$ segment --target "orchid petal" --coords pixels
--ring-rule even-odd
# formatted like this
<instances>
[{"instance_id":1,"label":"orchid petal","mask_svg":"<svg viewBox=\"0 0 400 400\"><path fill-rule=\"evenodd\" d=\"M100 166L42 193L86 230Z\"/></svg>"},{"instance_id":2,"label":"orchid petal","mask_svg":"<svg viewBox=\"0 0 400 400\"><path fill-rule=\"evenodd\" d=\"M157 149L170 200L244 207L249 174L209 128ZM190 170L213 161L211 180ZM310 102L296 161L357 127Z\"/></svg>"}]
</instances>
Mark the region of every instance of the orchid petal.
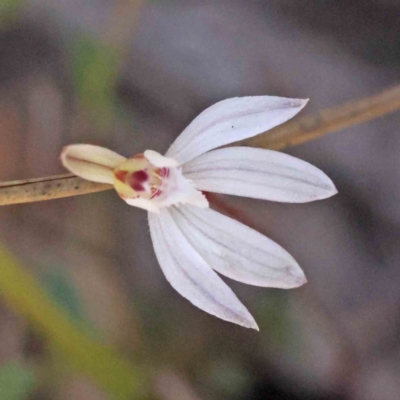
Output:
<instances>
[{"instance_id":1,"label":"orchid petal","mask_svg":"<svg viewBox=\"0 0 400 400\"><path fill-rule=\"evenodd\" d=\"M150 212L157 213L161 212L160 211L158 204L153 201L149 199L139 198L123 198L125 202L129 205L144 209Z\"/></svg>"},{"instance_id":2,"label":"orchid petal","mask_svg":"<svg viewBox=\"0 0 400 400\"><path fill-rule=\"evenodd\" d=\"M144 153L144 157L151 163L155 166L160 168L165 167L176 167L178 166L178 162L174 159L163 156L157 152L152 150L146 150Z\"/></svg>"},{"instance_id":3,"label":"orchid petal","mask_svg":"<svg viewBox=\"0 0 400 400\"><path fill-rule=\"evenodd\" d=\"M90 181L112 184L114 183L114 178L113 169L126 160L126 158L108 149L93 145L83 144L65 146L61 154L61 159L63 166L76 175Z\"/></svg>"},{"instance_id":4,"label":"orchid petal","mask_svg":"<svg viewBox=\"0 0 400 400\"><path fill-rule=\"evenodd\" d=\"M184 165L183 172L185 176L195 182L196 186L199 190L256 198L281 202L298 203L307 202L327 198L337 193L335 186L328 176L311 164L286 154L270 150L241 147L234 147L215 150L200 156Z\"/></svg>"},{"instance_id":5,"label":"orchid petal","mask_svg":"<svg viewBox=\"0 0 400 400\"><path fill-rule=\"evenodd\" d=\"M220 318L249 328L258 329L257 325L252 316L232 291L210 267L188 241L177 226L168 209L163 209L160 214L149 213L150 231L156 255L162 269L167 279L178 292L196 306L205 311Z\"/></svg>"},{"instance_id":6,"label":"orchid petal","mask_svg":"<svg viewBox=\"0 0 400 400\"><path fill-rule=\"evenodd\" d=\"M210 209L200 209L190 206L174 207L171 212L177 224L189 242L214 270L230 278L247 284L264 287L270 287L286 289L294 288L303 285L307 281L301 268L290 254L275 242L249 227L237 221Z\"/></svg>"},{"instance_id":7,"label":"orchid petal","mask_svg":"<svg viewBox=\"0 0 400 400\"><path fill-rule=\"evenodd\" d=\"M167 157L174 158L181 165L202 154L218 147L254 136L281 124L296 115L306 104L308 100L286 98L267 96L254 96L250 97L233 98L221 101L208 108L195 118L174 142L166 153Z\"/></svg>"}]
</instances>

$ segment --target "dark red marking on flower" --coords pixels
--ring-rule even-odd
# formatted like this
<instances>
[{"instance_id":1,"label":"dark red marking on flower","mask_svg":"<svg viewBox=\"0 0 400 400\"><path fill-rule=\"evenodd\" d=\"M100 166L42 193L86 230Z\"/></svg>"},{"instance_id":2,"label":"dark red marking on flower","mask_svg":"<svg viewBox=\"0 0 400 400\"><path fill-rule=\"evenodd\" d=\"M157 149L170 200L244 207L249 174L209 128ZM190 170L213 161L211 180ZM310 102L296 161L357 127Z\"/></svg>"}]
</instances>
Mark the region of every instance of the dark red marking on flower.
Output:
<instances>
[{"instance_id":1,"label":"dark red marking on flower","mask_svg":"<svg viewBox=\"0 0 400 400\"><path fill-rule=\"evenodd\" d=\"M141 170L137 171L133 172L135 173L130 174L126 177L125 178L125 182L134 190L138 192L141 192L146 190L144 186L143 187L143 183L148 181L149 177L148 173L144 170Z\"/></svg>"},{"instance_id":2,"label":"dark red marking on flower","mask_svg":"<svg viewBox=\"0 0 400 400\"><path fill-rule=\"evenodd\" d=\"M168 177L170 172L168 168L163 167L163 168L156 169L158 170L156 171L158 175L162 178L164 177Z\"/></svg>"},{"instance_id":3,"label":"dark red marking on flower","mask_svg":"<svg viewBox=\"0 0 400 400\"><path fill-rule=\"evenodd\" d=\"M156 197L160 196L162 192L160 192L162 191L158 189L152 194L153 195L149 198L152 199L155 197Z\"/></svg>"},{"instance_id":4,"label":"dark red marking on flower","mask_svg":"<svg viewBox=\"0 0 400 400\"><path fill-rule=\"evenodd\" d=\"M143 170L141 170L134 172L132 175L134 179L138 182L144 182L148 180L149 178L149 176L147 172Z\"/></svg>"},{"instance_id":5,"label":"dark red marking on flower","mask_svg":"<svg viewBox=\"0 0 400 400\"><path fill-rule=\"evenodd\" d=\"M130 185L132 189L138 192L145 191L145 189L141 183L137 182L132 182Z\"/></svg>"},{"instance_id":6,"label":"dark red marking on flower","mask_svg":"<svg viewBox=\"0 0 400 400\"><path fill-rule=\"evenodd\" d=\"M120 180L120 181L124 182L127 174L128 174L128 172L123 170L120 170L115 173L116 179Z\"/></svg>"}]
</instances>

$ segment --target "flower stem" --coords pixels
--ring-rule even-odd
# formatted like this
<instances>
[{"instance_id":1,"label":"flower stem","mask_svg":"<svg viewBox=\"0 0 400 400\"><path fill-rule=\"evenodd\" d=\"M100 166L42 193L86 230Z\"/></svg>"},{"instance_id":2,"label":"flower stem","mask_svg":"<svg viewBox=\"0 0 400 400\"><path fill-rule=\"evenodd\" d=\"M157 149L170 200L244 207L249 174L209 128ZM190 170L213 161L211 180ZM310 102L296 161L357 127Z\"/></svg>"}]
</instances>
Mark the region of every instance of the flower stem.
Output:
<instances>
[{"instance_id":1,"label":"flower stem","mask_svg":"<svg viewBox=\"0 0 400 400\"><path fill-rule=\"evenodd\" d=\"M357 124L363 123L396 111L400 109L400 84L373 96L360 99L334 108L323 110L314 115L304 117L285 124L265 133L239 143L240 145L277 150L296 145L319 138L329 133L350 127ZM59 175L35 179L0 183L0 205L5 205L41 201L98 192L113 189L112 185L90 182L71 175Z\"/></svg>"},{"instance_id":2,"label":"flower stem","mask_svg":"<svg viewBox=\"0 0 400 400\"><path fill-rule=\"evenodd\" d=\"M275 150L280 150L286 147L297 145L319 138L329 133L338 131L385 115L396 111L400 109L400 84L373 96L367 97L339 106L321 111L313 115L296 119L255 137L241 142L242 145L260 148L265 148Z\"/></svg>"},{"instance_id":3,"label":"flower stem","mask_svg":"<svg viewBox=\"0 0 400 400\"><path fill-rule=\"evenodd\" d=\"M112 185L90 182L70 174L53 176L34 179L15 181L0 183L0 205L18 204L23 203L41 201L67 197L98 192L113 189Z\"/></svg>"},{"instance_id":4,"label":"flower stem","mask_svg":"<svg viewBox=\"0 0 400 400\"><path fill-rule=\"evenodd\" d=\"M61 308L59 308L38 283L19 263L15 257L0 245L0 295L18 312L27 317L34 325L55 347L74 370L79 371L92 379L116 399L126 400L140 397L144 391L145 383L143 370L132 364L123 357L113 348L104 344L90 336L84 329L68 318Z\"/></svg>"}]
</instances>

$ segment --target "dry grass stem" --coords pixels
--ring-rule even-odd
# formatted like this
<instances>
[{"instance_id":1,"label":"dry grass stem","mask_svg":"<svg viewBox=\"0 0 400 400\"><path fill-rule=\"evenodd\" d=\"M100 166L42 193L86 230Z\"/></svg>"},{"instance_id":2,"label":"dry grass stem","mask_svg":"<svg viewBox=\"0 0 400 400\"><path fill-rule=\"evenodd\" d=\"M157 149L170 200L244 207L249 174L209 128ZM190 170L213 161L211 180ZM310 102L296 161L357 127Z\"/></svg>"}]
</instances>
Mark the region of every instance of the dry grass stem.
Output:
<instances>
[{"instance_id":1,"label":"dry grass stem","mask_svg":"<svg viewBox=\"0 0 400 400\"><path fill-rule=\"evenodd\" d=\"M113 188L112 185L90 182L70 174L53 176L41 178L0 183L0 205L6 205L40 201L48 200L86 194L108 190Z\"/></svg>"},{"instance_id":2,"label":"dry grass stem","mask_svg":"<svg viewBox=\"0 0 400 400\"><path fill-rule=\"evenodd\" d=\"M330 133L372 120L400 109L400 85L373 96L354 101L344 105L321 111L315 115L306 116L285 124L251 139L239 143L240 145L277 150L287 147L301 144L308 141L316 139ZM93 193L112 189L112 185L89 182L72 175L60 175L34 179L0 183L0 205L6 205L40 201Z\"/></svg>"},{"instance_id":3,"label":"dry grass stem","mask_svg":"<svg viewBox=\"0 0 400 400\"><path fill-rule=\"evenodd\" d=\"M385 115L396 111L400 109L400 85L384 91L376 95L351 102L334 108L323 110L314 115L306 116L302 118L297 118L274 129L242 142L239 144L253 147L280 150L287 147L301 144L305 142L319 138L329 133L338 131Z\"/></svg>"}]
</instances>

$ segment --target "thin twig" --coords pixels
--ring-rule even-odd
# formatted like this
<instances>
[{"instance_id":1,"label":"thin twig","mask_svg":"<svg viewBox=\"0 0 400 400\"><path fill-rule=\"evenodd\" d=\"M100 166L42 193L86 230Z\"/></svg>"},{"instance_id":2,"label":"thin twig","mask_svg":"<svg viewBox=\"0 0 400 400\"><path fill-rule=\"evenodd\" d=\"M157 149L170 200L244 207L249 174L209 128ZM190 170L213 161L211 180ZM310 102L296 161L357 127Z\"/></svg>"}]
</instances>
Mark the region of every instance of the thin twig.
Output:
<instances>
[{"instance_id":1,"label":"thin twig","mask_svg":"<svg viewBox=\"0 0 400 400\"><path fill-rule=\"evenodd\" d=\"M314 115L308 116L294 120L255 137L241 142L240 144L253 147L273 149L274 150L280 150L287 147L301 144L305 142L319 138L329 133L338 131L385 115L396 111L400 109L400 85L384 91L376 95L347 103L347 104L329 109L323 110Z\"/></svg>"},{"instance_id":2,"label":"thin twig","mask_svg":"<svg viewBox=\"0 0 400 400\"><path fill-rule=\"evenodd\" d=\"M322 111L314 115L304 117L285 124L251 139L238 143L248 146L278 150L322 137L328 133L333 132L380 117L400 109L400 85L373 96L354 101L344 105ZM31 180L8 182L0 183L0 205L5 205L41 201L98 192L112 189L111 185L89 182L72 175L60 175Z\"/></svg>"},{"instance_id":3,"label":"thin twig","mask_svg":"<svg viewBox=\"0 0 400 400\"><path fill-rule=\"evenodd\" d=\"M67 197L98 192L113 189L112 185L90 182L70 174L40 178L0 183L0 205L7 205L41 201Z\"/></svg>"}]
</instances>

